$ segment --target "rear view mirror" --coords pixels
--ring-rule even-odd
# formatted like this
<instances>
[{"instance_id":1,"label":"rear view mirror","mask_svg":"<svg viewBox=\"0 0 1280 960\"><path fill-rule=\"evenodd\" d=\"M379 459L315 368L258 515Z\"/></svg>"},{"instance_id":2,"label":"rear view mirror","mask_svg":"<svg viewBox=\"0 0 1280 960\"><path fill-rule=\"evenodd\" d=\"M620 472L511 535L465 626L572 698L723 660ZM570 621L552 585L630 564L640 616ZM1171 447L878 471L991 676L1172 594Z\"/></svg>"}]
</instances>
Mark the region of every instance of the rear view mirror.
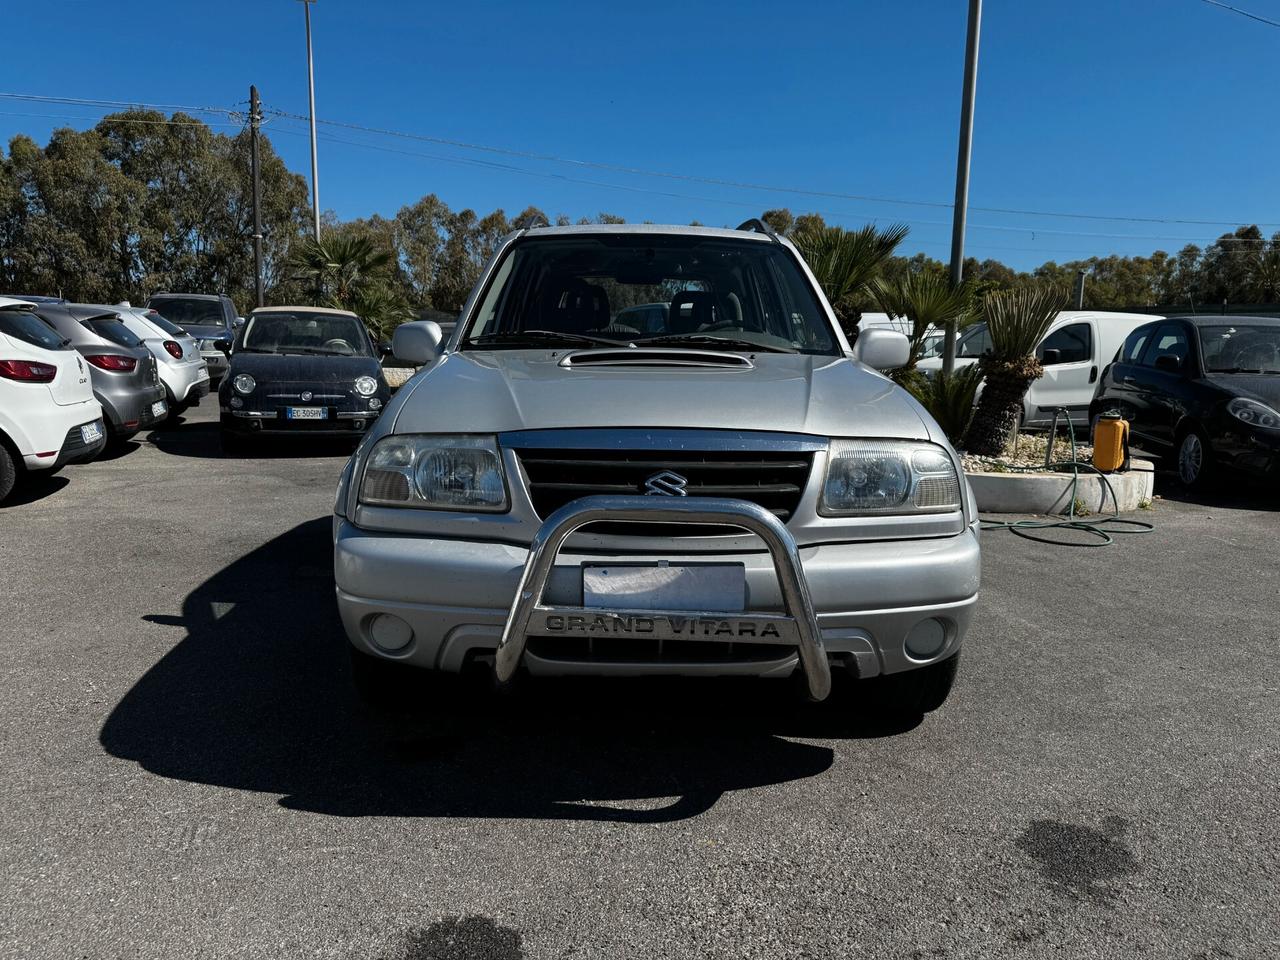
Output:
<instances>
[{"instance_id":1,"label":"rear view mirror","mask_svg":"<svg viewBox=\"0 0 1280 960\"><path fill-rule=\"evenodd\" d=\"M1047 366L1061 363L1061 353L1060 349L1048 348L1043 351L1042 364Z\"/></svg>"},{"instance_id":2,"label":"rear view mirror","mask_svg":"<svg viewBox=\"0 0 1280 960\"><path fill-rule=\"evenodd\" d=\"M1155 358L1154 366L1158 370L1170 373L1181 373L1183 366L1182 359L1172 354L1163 354Z\"/></svg>"},{"instance_id":3,"label":"rear view mirror","mask_svg":"<svg viewBox=\"0 0 1280 960\"><path fill-rule=\"evenodd\" d=\"M422 365L432 362L438 357L443 336L440 326L432 321L415 321L402 324L395 329L392 341L392 352L397 359L415 365Z\"/></svg>"},{"instance_id":4,"label":"rear view mirror","mask_svg":"<svg viewBox=\"0 0 1280 960\"><path fill-rule=\"evenodd\" d=\"M899 332L881 328L871 328L860 331L853 348L853 357L876 370L886 370L904 367L909 360L910 346L908 338Z\"/></svg>"}]
</instances>

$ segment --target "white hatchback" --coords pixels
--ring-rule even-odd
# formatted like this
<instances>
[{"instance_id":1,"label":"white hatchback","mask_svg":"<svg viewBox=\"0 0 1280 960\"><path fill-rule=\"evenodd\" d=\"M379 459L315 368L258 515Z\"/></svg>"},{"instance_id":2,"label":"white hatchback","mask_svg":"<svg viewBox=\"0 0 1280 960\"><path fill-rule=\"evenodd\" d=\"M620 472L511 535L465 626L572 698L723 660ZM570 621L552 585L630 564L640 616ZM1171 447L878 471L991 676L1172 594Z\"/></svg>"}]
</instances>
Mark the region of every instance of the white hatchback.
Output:
<instances>
[{"instance_id":1,"label":"white hatchback","mask_svg":"<svg viewBox=\"0 0 1280 960\"><path fill-rule=\"evenodd\" d=\"M100 404L94 398L89 370L78 351L66 347L61 337L33 313L31 303L0 297L0 502L7 497L23 474L29 471L55 471L66 464L93 460L107 442Z\"/></svg>"},{"instance_id":2,"label":"white hatchback","mask_svg":"<svg viewBox=\"0 0 1280 960\"><path fill-rule=\"evenodd\" d=\"M159 377L166 389L168 405L172 415L189 407L197 405L210 391L210 377L207 363L202 357L198 341L155 311L123 304L103 309L117 311L120 320L147 348L156 358Z\"/></svg>"}]
</instances>

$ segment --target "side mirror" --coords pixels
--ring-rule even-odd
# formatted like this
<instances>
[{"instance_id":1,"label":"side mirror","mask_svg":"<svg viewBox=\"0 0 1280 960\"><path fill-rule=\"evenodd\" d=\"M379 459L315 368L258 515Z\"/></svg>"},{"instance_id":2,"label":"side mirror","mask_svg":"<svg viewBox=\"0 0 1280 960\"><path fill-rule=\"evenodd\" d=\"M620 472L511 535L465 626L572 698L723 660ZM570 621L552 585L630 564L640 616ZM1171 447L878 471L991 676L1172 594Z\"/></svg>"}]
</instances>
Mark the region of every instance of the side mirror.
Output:
<instances>
[{"instance_id":1,"label":"side mirror","mask_svg":"<svg viewBox=\"0 0 1280 960\"><path fill-rule=\"evenodd\" d=\"M232 348L232 341L227 339L220 339L215 341L215 347L224 353L229 354Z\"/></svg>"},{"instance_id":2,"label":"side mirror","mask_svg":"<svg viewBox=\"0 0 1280 960\"><path fill-rule=\"evenodd\" d=\"M377 348L380 355L384 357L392 354L393 350L392 342L389 340L382 340L377 344Z\"/></svg>"},{"instance_id":3,"label":"side mirror","mask_svg":"<svg viewBox=\"0 0 1280 960\"><path fill-rule=\"evenodd\" d=\"M1060 349L1048 348L1043 351L1042 364L1047 366L1061 363L1061 353Z\"/></svg>"},{"instance_id":4,"label":"side mirror","mask_svg":"<svg viewBox=\"0 0 1280 960\"><path fill-rule=\"evenodd\" d=\"M878 370L886 370L904 367L908 361L910 353L910 344L908 339L903 333L881 328L869 328L860 331L853 348L853 357L866 365Z\"/></svg>"},{"instance_id":5,"label":"side mirror","mask_svg":"<svg viewBox=\"0 0 1280 960\"><path fill-rule=\"evenodd\" d=\"M424 365L433 361L438 357L443 336L440 326L432 321L414 321L401 324L394 331L392 342L392 352L397 359L415 365Z\"/></svg>"},{"instance_id":6,"label":"side mirror","mask_svg":"<svg viewBox=\"0 0 1280 960\"><path fill-rule=\"evenodd\" d=\"M1183 368L1183 362L1181 358L1171 354L1164 354L1156 357L1154 365L1157 370L1169 373L1180 373Z\"/></svg>"},{"instance_id":7,"label":"side mirror","mask_svg":"<svg viewBox=\"0 0 1280 960\"><path fill-rule=\"evenodd\" d=\"M246 322L246 318L238 316L233 320L233 328L238 329L244 326Z\"/></svg>"}]
</instances>

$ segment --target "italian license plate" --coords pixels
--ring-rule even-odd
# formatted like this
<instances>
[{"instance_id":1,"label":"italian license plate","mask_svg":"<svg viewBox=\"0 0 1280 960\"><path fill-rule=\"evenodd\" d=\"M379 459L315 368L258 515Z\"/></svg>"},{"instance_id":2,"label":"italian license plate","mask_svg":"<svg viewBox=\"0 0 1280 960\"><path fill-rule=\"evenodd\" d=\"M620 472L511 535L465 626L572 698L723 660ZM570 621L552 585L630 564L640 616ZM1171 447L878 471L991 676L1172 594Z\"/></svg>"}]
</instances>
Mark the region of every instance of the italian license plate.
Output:
<instances>
[{"instance_id":1,"label":"italian license plate","mask_svg":"<svg viewBox=\"0 0 1280 960\"><path fill-rule=\"evenodd\" d=\"M662 564L583 565L584 607L593 608L741 613L745 610L746 596L745 567L741 564Z\"/></svg>"},{"instance_id":2,"label":"italian license plate","mask_svg":"<svg viewBox=\"0 0 1280 960\"><path fill-rule=\"evenodd\" d=\"M101 422L94 422L80 426L80 430L83 443L88 444L94 443L101 439L103 435Z\"/></svg>"},{"instance_id":3,"label":"italian license plate","mask_svg":"<svg viewBox=\"0 0 1280 960\"><path fill-rule=\"evenodd\" d=\"M162 400L154 402L151 406L151 412L154 417L158 418L164 416L167 411L167 402Z\"/></svg>"},{"instance_id":4,"label":"italian license plate","mask_svg":"<svg viewBox=\"0 0 1280 960\"><path fill-rule=\"evenodd\" d=\"M286 410L286 418L293 420L321 420L326 419L327 409L323 407L288 407Z\"/></svg>"}]
</instances>

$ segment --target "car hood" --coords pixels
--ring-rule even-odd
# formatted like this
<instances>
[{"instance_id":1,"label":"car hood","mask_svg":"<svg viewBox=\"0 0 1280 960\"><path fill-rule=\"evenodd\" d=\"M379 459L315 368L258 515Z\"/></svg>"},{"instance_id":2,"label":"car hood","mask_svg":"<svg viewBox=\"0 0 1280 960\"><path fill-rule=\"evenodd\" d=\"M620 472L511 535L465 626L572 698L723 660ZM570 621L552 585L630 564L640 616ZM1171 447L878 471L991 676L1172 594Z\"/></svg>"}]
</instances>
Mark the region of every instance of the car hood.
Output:
<instances>
[{"instance_id":1,"label":"car hood","mask_svg":"<svg viewBox=\"0 0 1280 960\"><path fill-rule=\"evenodd\" d=\"M232 339L233 334L227 327L214 325L185 325L181 328L192 337L198 339Z\"/></svg>"},{"instance_id":2,"label":"car hood","mask_svg":"<svg viewBox=\"0 0 1280 960\"><path fill-rule=\"evenodd\" d=\"M1240 374L1212 374L1207 378L1211 383L1232 393L1261 400L1274 407L1280 404L1280 375Z\"/></svg>"},{"instance_id":3,"label":"car hood","mask_svg":"<svg viewBox=\"0 0 1280 960\"><path fill-rule=\"evenodd\" d=\"M248 374L260 383L279 382L350 383L359 376L368 375L382 381L380 364L372 357L362 357L245 353L233 353L229 376Z\"/></svg>"},{"instance_id":4,"label":"car hood","mask_svg":"<svg viewBox=\"0 0 1280 960\"><path fill-rule=\"evenodd\" d=\"M884 377L845 358L791 354L756 354L752 366L610 365L563 367L564 351L471 351L449 354L418 380L398 411L395 432L447 432L496 433L531 429L633 427L756 430L831 436L862 436L929 439L929 431L908 394Z\"/></svg>"}]
</instances>

